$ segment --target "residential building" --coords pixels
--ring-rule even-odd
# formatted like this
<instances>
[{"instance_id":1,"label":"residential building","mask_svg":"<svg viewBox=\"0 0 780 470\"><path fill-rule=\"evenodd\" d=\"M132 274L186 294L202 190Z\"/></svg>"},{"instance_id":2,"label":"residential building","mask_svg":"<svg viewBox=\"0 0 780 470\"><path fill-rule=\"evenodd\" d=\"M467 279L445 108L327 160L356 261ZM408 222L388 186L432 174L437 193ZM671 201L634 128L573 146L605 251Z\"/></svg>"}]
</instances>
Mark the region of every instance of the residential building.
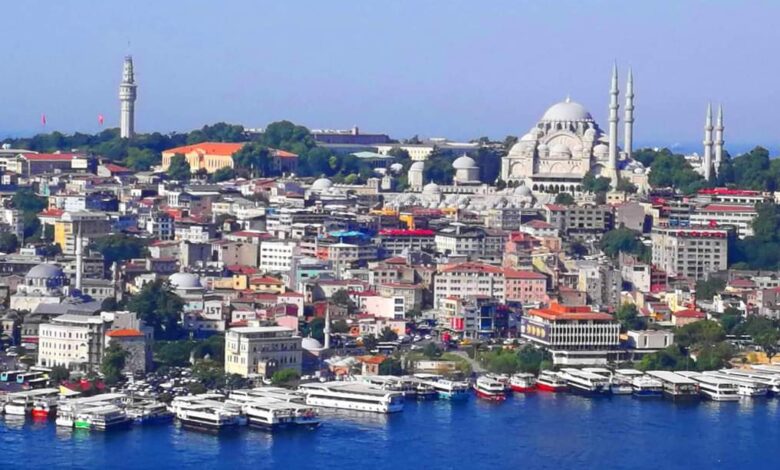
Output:
<instances>
[{"instance_id":1,"label":"residential building","mask_svg":"<svg viewBox=\"0 0 780 470\"><path fill-rule=\"evenodd\" d=\"M111 233L111 224L109 216L105 213L88 211L90 212L64 212L58 221L55 222L54 229L54 242L59 245L64 254L75 254L76 250L76 238L80 234L84 246L92 239L104 237Z\"/></svg>"},{"instance_id":2,"label":"residential building","mask_svg":"<svg viewBox=\"0 0 780 470\"><path fill-rule=\"evenodd\" d=\"M657 226L653 228L651 236L652 244L652 264L663 270L671 276L680 276L696 280L703 279L710 273L727 269L729 230L720 228L698 227L675 227L670 226Z\"/></svg>"},{"instance_id":3,"label":"residential building","mask_svg":"<svg viewBox=\"0 0 780 470\"><path fill-rule=\"evenodd\" d=\"M470 262L444 266L440 268L434 279L434 304L438 309L442 300L449 297L456 297L463 298L477 296L486 296L505 302L505 290L504 269L486 264Z\"/></svg>"},{"instance_id":4,"label":"residential building","mask_svg":"<svg viewBox=\"0 0 780 470\"><path fill-rule=\"evenodd\" d=\"M547 277L540 273L533 271L517 270L509 268L504 268L505 288L505 296L507 301L514 301L519 302L524 305L538 305L548 301L547 290Z\"/></svg>"},{"instance_id":5,"label":"residential building","mask_svg":"<svg viewBox=\"0 0 780 470\"><path fill-rule=\"evenodd\" d=\"M259 267L262 271L269 272L288 272L291 270L292 258L297 252L297 242L294 240L263 240L260 246L260 256Z\"/></svg>"},{"instance_id":6,"label":"residential building","mask_svg":"<svg viewBox=\"0 0 780 470\"><path fill-rule=\"evenodd\" d=\"M545 214L547 222L554 226L562 234L577 238L585 238L589 237L600 238L602 234L614 228L614 207L606 205L577 205L567 206L548 203L545 207Z\"/></svg>"},{"instance_id":7,"label":"residential building","mask_svg":"<svg viewBox=\"0 0 780 470\"><path fill-rule=\"evenodd\" d=\"M289 328L268 326L247 326L228 329L226 334L225 343L225 372L241 375L243 377L271 377L276 370L291 369L301 373L302 349L302 338Z\"/></svg>"}]
</instances>

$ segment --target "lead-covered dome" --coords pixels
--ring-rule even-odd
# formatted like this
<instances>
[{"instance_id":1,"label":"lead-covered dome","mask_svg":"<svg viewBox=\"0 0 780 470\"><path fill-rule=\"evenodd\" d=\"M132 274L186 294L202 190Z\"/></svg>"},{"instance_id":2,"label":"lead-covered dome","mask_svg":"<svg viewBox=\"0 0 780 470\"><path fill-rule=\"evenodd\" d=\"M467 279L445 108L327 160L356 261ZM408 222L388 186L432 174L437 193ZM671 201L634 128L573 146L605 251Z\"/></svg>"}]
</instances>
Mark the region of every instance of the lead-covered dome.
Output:
<instances>
[{"instance_id":1,"label":"lead-covered dome","mask_svg":"<svg viewBox=\"0 0 780 470\"><path fill-rule=\"evenodd\" d=\"M464 155L454 160L452 165L454 169L458 170L459 169L472 169L477 167L475 160L470 157L466 155Z\"/></svg>"},{"instance_id":2,"label":"lead-covered dome","mask_svg":"<svg viewBox=\"0 0 780 470\"><path fill-rule=\"evenodd\" d=\"M202 289L203 285L201 284L200 277L194 274L179 272L181 273L176 273L170 276L169 281L170 285L175 289L180 290L189 290Z\"/></svg>"},{"instance_id":3,"label":"lead-covered dome","mask_svg":"<svg viewBox=\"0 0 780 470\"><path fill-rule=\"evenodd\" d=\"M333 184L331 180L323 177L316 180L314 182L311 187L312 190L322 191L328 189L333 186Z\"/></svg>"},{"instance_id":4,"label":"lead-covered dome","mask_svg":"<svg viewBox=\"0 0 780 470\"><path fill-rule=\"evenodd\" d=\"M548 108L540 121L555 122L589 121L593 120L591 115L584 106L567 98L565 101L557 103Z\"/></svg>"},{"instance_id":5,"label":"lead-covered dome","mask_svg":"<svg viewBox=\"0 0 780 470\"><path fill-rule=\"evenodd\" d=\"M50 264L39 264L34 267L27 273L25 277L29 279L51 279L60 278L64 276L63 271L59 266Z\"/></svg>"}]
</instances>

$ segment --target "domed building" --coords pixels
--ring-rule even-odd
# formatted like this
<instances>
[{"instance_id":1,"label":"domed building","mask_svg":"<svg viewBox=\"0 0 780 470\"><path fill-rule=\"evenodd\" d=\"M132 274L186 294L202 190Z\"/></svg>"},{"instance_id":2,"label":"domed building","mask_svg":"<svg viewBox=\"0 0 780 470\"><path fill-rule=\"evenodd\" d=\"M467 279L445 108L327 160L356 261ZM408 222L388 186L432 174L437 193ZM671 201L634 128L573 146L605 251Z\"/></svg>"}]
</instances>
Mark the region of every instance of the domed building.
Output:
<instances>
[{"instance_id":1,"label":"domed building","mask_svg":"<svg viewBox=\"0 0 780 470\"><path fill-rule=\"evenodd\" d=\"M617 68L613 70L609 110L609 132L603 131L584 106L568 98L548 108L534 127L519 139L502 160L501 179L507 182L522 182L535 192L555 193L565 191L574 193L580 191L582 179L588 172L611 178L614 188L621 168L626 166L631 157L633 133L633 80L630 72L626 91L624 152L620 152L617 141L618 127L618 103Z\"/></svg>"},{"instance_id":2,"label":"domed building","mask_svg":"<svg viewBox=\"0 0 780 470\"><path fill-rule=\"evenodd\" d=\"M420 161L416 161L409 166L408 177L408 183L412 190L419 191L423 187L424 183L424 162Z\"/></svg>"},{"instance_id":3,"label":"domed building","mask_svg":"<svg viewBox=\"0 0 780 470\"><path fill-rule=\"evenodd\" d=\"M172 288L176 291L188 292L199 291L203 291L204 288L202 284L199 276L191 273L179 272L170 276L168 280Z\"/></svg>"},{"instance_id":4,"label":"domed building","mask_svg":"<svg viewBox=\"0 0 780 470\"><path fill-rule=\"evenodd\" d=\"M322 192L327 190L333 186L333 182L329 179L324 177L321 177L314 181L310 188L311 192Z\"/></svg>"},{"instance_id":5,"label":"domed building","mask_svg":"<svg viewBox=\"0 0 780 470\"><path fill-rule=\"evenodd\" d=\"M456 185L471 184L481 184L480 177L480 170L474 159L465 154L453 161L453 169L456 171L453 179Z\"/></svg>"},{"instance_id":6,"label":"domed building","mask_svg":"<svg viewBox=\"0 0 780 470\"><path fill-rule=\"evenodd\" d=\"M39 305L45 303L61 303L65 295L64 290L66 277L61 267L51 264L44 264L35 265L25 276L24 283L19 285L15 294L12 295L10 301L10 308L16 310L26 310L33 311Z\"/></svg>"}]
</instances>

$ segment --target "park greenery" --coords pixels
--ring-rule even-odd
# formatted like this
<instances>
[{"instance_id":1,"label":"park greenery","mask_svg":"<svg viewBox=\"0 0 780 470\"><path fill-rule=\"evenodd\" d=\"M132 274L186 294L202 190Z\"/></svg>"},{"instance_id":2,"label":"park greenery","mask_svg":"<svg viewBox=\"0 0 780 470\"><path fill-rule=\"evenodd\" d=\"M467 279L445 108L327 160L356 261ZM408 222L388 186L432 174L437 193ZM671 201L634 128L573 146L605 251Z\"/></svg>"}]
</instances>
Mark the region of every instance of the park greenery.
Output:
<instances>
[{"instance_id":1,"label":"park greenery","mask_svg":"<svg viewBox=\"0 0 780 470\"><path fill-rule=\"evenodd\" d=\"M131 298L127 304L128 310L136 312L146 325L154 328L155 338L166 339L178 339L181 329L179 322L184 304L182 299L171 290L169 285L161 280L156 280L145 285L140 292Z\"/></svg>"},{"instance_id":2,"label":"park greenery","mask_svg":"<svg viewBox=\"0 0 780 470\"><path fill-rule=\"evenodd\" d=\"M526 372L538 374L539 370L551 368L552 364L550 353L532 345L528 344L517 350L500 348L489 351L484 351L479 354L479 359L482 366L490 372L500 374L511 374L519 372Z\"/></svg>"}]
</instances>

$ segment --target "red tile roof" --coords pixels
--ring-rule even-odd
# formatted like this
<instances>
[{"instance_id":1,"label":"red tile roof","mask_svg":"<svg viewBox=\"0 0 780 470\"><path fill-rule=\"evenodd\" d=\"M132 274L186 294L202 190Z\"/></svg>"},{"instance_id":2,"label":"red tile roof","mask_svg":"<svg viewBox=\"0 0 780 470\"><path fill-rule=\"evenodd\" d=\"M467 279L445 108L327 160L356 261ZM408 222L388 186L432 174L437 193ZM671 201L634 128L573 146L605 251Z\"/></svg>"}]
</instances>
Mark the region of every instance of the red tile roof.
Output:
<instances>
[{"instance_id":1,"label":"red tile roof","mask_svg":"<svg viewBox=\"0 0 780 470\"><path fill-rule=\"evenodd\" d=\"M77 154L71 153L60 153L56 154L50 153L42 153L36 154L26 153L22 154L23 158L32 161L61 161L72 160L76 158L82 156Z\"/></svg>"},{"instance_id":2,"label":"red tile roof","mask_svg":"<svg viewBox=\"0 0 780 470\"><path fill-rule=\"evenodd\" d=\"M224 155L231 156L242 148L246 143L235 143L213 142L204 142L198 144L188 145L165 150L161 153L166 154L186 154L195 152L212 155Z\"/></svg>"},{"instance_id":3,"label":"red tile roof","mask_svg":"<svg viewBox=\"0 0 780 470\"><path fill-rule=\"evenodd\" d=\"M683 318L697 318L702 319L706 317L705 313L692 309L687 309L671 313L673 316Z\"/></svg>"},{"instance_id":4,"label":"red tile roof","mask_svg":"<svg viewBox=\"0 0 780 470\"><path fill-rule=\"evenodd\" d=\"M528 314L541 317L550 320L585 320L606 321L615 319L611 315L592 311L591 307L587 306L569 306L563 305L553 302L548 308L540 309L531 309Z\"/></svg>"},{"instance_id":5,"label":"red tile roof","mask_svg":"<svg viewBox=\"0 0 780 470\"><path fill-rule=\"evenodd\" d=\"M119 330L114 330L107 333L107 336L114 338L144 337L143 333L136 329L117 329Z\"/></svg>"},{"instance_id":6,"label":"red tile roof","mask_svg":"<svg viewBox=\"0 0 780 470\"><path fill-rule=\"evenodd\" d=\"M46 209L40 212L38 215L42 217L59 217L65 212L63 209L53 208L49 208L51 209Z\"/></svg>"},{"instance_id":7,"label":"red tile roof","mask_svg":"<svg viewBox=\"0 0 780 470\"><path fill-rule=\"evenodd\" d=\"M452 266L448 266L440 270L442 273L459 272L470 272L483 273L502 274L502 269L498 267L481 263L469 262L465 262Z\"/></svg>"},{"instance_id":8,"label":"red tile roof","mask_svg":"<svg viewBox=\"0 0 780 470\"><path fill-rule=\"evenodd\" d=\"M505 278L510 279L516 279L539 280L545 280L546 282L547 277L540 273L533 271L516 270L509 268L504 269Z\"/></svg>"},{"instance_id":9,"label":"red tile roof","mask_svg":"<svg viewBox=\"0 0 780 470\"><path fill-rule=\"evenodd\" d=\"M112 173L130 173L134 170L112 163L107 163L105 164L101 165Z\"/></svg>"},{"instance_id":10,"label":"red tile roof","mask_svg":"<svg viewBox=\"0 0 780 470\"><path fill-rule=\"evenodd\" d=\"M723 204L709 204L701 209L702 211L719 212L736 212L755 213L756 211L755 207L750 205Z\"/></svg>"}]
</instances>

